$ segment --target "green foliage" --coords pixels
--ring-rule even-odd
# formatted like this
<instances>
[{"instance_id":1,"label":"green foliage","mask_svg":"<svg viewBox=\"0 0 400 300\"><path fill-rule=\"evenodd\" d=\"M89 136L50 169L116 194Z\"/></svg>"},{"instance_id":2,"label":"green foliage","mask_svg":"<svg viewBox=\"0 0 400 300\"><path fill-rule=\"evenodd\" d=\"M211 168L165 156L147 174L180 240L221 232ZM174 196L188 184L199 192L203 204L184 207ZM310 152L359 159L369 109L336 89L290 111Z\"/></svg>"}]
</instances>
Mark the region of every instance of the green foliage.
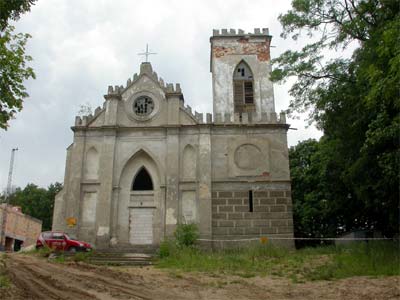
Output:
<instances>
[{"instance_id":1,"label":"green foliage","mask_svg":"<svg viewBox=\"0 0 400 300\"><path fill-rule=\"evenodd\" d=\"M400 265L399 246L397 242L371 242L367 243L363 242L359 242L348 246L338 247L334 249L334 254L331 261L323 266L319 266L313 269L308 270L305 275L307 279L316 280L328 280L334 278L338 279L343 278L357 276L395 276L400 274Z\"/></svg>"},{"instance_id":2,"label":"green foliage","mask_svg":"<svg viewBox=\"0 0 400 300\"><path fill-rule=\"evenodd\" d=\"M0 289L5 289L9 288L11 284L10 281L10 280L6 273L6 267L5 262L6 256L4 253L0 258Z\"/></svg>"},{"instance_id":3,"label":"green foliage","mask_svg":"<svg viewBox=\"0 0 400 300\"><path fill-rule=\"evenodd\" d=\"M10 282L9 277L4 274L0 274L0 289L5 289L10 287Z\"/></svg>"},{"instance_id":4,"label":"green foliage","mask_svg":"<svg viewBox=\"0 0 400 300\"><path fill-rule=\"evenodd\" d=\"M261 245L247 248L210 252L204 252L194 248L178 248L167 256L160 259L156 265L157 267L171 270L175 273L179 271L188 272L205 272L217 276L227 274L240 276L245 278L260 275L272 275L290 278L296 282L302 282L308 280L327 280L357 276L385 276L400 275L400 255L398 243L388 242L365 243L361 242L346 246L335 247L335 246L308 248L294 251L269 245Z\"/></svg>"},{"instance_id":5,"label":"green foliage","mask_svg":"<svg viewBox=\"0 0 400 300\"><path fill-rule=\"evenodd\" d=\"M290 113L309 112L310 121L315 123L325 134L316 145L301 145L291 150L291 158L307 155L310 163L307 174L303 174L300 164L291 163L291 172L295 187L293 200L297 209L298 225L309 227L303 232L304 227L295 229L304 235L327 235L359 228L379 230L390 236L398 232L399 167L400 163L399 141L400 131L400 103L399 99L400 81L400 29L399 1L354 0L293 0L291 11L279 17L284 29L282 36L298 39L303 31L312 37L312 42L300 51L288 51L273 61L278 68L272 74L272 80L284 80L294 75L298 79L289 92L293 98L289 108ZM350 58L344 59L340 50L347 47L350 42L358 46ZM337 50L338 57L329 60L324 57L328 50ZM313 153L303 153L304 148L309 146Z\"/></svg>"},{"instance_id":6,"label":"green foliage","mask_svg":"<svg viewBox=\"0 0 400 300\"><path fill-rule=\"evenodd\" d=\"M17 112L21 110L23 105L23 100L29 96L23 84L24 80L31 78L35 78L35 74L32 68L26 65L33 59L30 56L25 54L25 49L27 41L31 36L23 33L13 34L14 27L9 25L9 20L18 20L21 14L30 10L31 4L32 6L36 0L0 0L0 96L0 128L5 129L9 126L9 120L13 118Z\"/></svg>"},{"instance_id":7,"label":"green foliage","mask_svg":"<svg viewBox=\"0 0 400 300\"><path fill-rule=\"evenodd\" d=\"M35 0L0 0L0 31L3 31L7 26L10 19L16 21L20 18L20 15L26 12L30 11L31 6L37 1Z\"/></svg>"},{"instance_id":8,"label":"green foliage","mask_svg":"<svg viewBox=\"0 0 400 300\"><path fill-rule=\"evenodd\" d=\"M76 262L86 262L93 256L93 252L77 252L72 256L72 260Z\"/></svg>"},{"instance_id":9,"label":"green foliage","mask_svg":"<svg viewBox=\"0 0 400 300\"><path fill-rule=\"evenodd\" d=\"M31 78L36 78L32 68L25 64L33 59L25 53L25 46L30 35L21 33L13 34L14 27L8 26L4 32L0 33L0 92L1 96L0 103L0 128L6 129L8 125L9 120L14 117L15 113L21 110L23 101L28 95L23 84L23 81Z\"/></svg>"},{"instance_id":10,"label":"green foliage","mask_svg":"<svg viewBox=\"0 0 400 300\"><path fill-rule=\"evenodd\" d=\"M24 189L18 188L16 190L9 198L9 203L16 206L20 206L22 208L22 212L43 221L42 228L43 231L50 230L52 225L52 221L54 204L55 196L62 188L62 184L57 182L50 185L47 189L41 188L34 184L28 184Z\"/></svg>"},{"instance_id":11,"label":"green foliage","mask_svg":"<svg viewBox=\"0 0 400 300\"><path fill-rule=\"evenodd\" d=\"M55 263L59 263L61 264L65 263L67 259L66 259L65 255L62 254L58 256L53 259L53 260Z\"/></svg>"},{"instance_id":12,"label":"green foliage","mask_svg":"<svg viewBox=\"0 0 400 300\"><path fill-rule=\"evenodd\" d=\"M169 256L176 252L177 249L175 240L167 239L163 241L162 241L160 245L160 247L158 251L158 255L160 258L164 258Z\"/></svg>"},{"instance_id":13,"label":"green foliage","mask_svg":"<svg viewBox=\"0 0 400 300\"><path fill-rule=\"evenodd\" d=\"M176 229L175 233L174 234L176 241L177 245L180 247L190 247L194 245L199 236L198 228L196 224L179 224Z\"/></svg>"}]
</instances>

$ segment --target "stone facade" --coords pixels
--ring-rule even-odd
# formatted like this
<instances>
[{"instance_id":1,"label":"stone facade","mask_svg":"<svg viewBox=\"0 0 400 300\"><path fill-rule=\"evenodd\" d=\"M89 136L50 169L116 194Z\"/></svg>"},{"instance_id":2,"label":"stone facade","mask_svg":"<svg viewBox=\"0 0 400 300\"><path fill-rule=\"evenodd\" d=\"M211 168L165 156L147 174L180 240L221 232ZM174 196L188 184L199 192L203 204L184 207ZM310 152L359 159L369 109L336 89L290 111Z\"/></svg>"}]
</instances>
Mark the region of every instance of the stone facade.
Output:
<instances>
[{"instance_id":1,"label":"stone facade","mask_svg":"<svg viewBox=\"0 0 400 300\"><path fill-rule=\"evenodd\" d=\"M213 79L214 115L194 112L185 104L180 85L167 84L153 71L150 63L141 63L139 74L128 80L126 86L109 87L103 106L96 109L94 115L79 117L75 120L73 144L67 149L67 156L64 188L56 197L54 213L53 229L66 231L95 244L98 248L156 246L167 236L172 235L178 223L197 223L205 244L218 247L229 244L231 239L266 236L293 237L287 140L288 125L284 114L277 115L274 110L273 88L268 76L271 69L269 57L269 45L271 37L266 29L254 31L245 35L242 31L215 31L211 39L211 68ZM67 227L66 218L76 218L77 226Z\"/></svg>"}]
</instances>

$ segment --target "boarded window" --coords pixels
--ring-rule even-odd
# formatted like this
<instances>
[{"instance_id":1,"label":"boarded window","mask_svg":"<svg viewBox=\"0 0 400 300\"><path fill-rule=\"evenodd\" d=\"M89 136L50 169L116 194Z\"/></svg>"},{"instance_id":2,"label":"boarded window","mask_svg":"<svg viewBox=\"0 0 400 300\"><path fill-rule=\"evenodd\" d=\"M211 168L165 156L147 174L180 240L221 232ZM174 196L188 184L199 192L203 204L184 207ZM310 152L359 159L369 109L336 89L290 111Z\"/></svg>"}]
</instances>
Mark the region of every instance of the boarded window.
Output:
<instances>
[{"instance_id":1,"label":"boarded window","mask_svg":"<svg viewBox=\"0 0 400 300\"><path fill-rule=\"evenodd\" d=\"M243 61L238 64L239 65L235 68L234 77L233 75L234 102L235 112L247 112L255 110L254 101L254 96L253 75L251 70L249 66Z\"/></svg>"},{"instance_id":2,"label":"boarded window","mask_svg":"<svg viewBox=\"0 0 400 300\"><path fill-rule=\"evenodd\" d=\"M254 103L253 98L253 82L244 82L244 99L245 104L252 104Z\"/></svg>"},{"instance_id":3,"label":"boarded window","mask_svg":"<svg viewBox=\"0 0 400 300\"><path fill-rule=\"evenodd\" d=\"M149 190L153 190L153 185L152 180L149 174L145 168L144 167L140 169L140 170L135 177L132 187L132 190L136 191Z\"/></svg>"}]
</instances>

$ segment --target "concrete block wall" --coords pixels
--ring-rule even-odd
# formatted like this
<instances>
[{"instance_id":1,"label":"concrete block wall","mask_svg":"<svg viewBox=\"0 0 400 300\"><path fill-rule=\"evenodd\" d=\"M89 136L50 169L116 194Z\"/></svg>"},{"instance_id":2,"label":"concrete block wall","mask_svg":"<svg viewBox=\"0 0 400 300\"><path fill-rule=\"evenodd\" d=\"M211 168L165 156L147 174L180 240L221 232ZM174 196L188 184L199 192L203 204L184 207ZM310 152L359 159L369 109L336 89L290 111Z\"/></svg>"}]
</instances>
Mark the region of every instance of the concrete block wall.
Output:
<instances>
[{"instance_id":1,"label":"concrete block wall","mask_svg":"<svg viewBox=\"0 0 400 300\"><path fill-rule=\"evenodd\" d=\"M292 203L290 190L253 190L253 212L250 212L249 201L249 191L212 191L212 230L214 239L238 239L248 237L257 237L282 236L293 237Z\"/></svg>"}]
</instances>

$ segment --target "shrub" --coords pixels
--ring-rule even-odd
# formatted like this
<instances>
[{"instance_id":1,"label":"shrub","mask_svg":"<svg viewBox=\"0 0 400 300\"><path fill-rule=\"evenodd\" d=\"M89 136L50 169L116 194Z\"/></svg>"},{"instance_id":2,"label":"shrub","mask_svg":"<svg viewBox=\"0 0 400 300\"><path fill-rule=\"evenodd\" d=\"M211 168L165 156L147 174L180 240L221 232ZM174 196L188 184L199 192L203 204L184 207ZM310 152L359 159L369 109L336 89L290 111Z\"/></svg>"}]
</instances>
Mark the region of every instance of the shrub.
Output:
<instances>
[{"instance_id":1,"label":"shrub","mask_svg":"<svg viewBox=\"0 0 400 300\"><path fill-rule=\"evenodd\" d=\"M175 233L174 233L177 245L180 247L190 247L194 245L199 236L197 224L179 224L176 229Z\"/></svg>"},{"instance_id":2,"label":"shrub","mask_svg":"<svg viewBox=\"0 0 400 300\"><path fill-rule=\"evenodd\" d=\"M73 261L78 262L84 262L88 261L93 254L92 252L79 252L75 254L72 258Z\"/></svg>"},{"instance_id":3,"label":"shrub","mask_svg":"<svg viewBox=\"0 0 400 300\"><path fill-rule=\"evenodd\" d=\"M168 257L174 253L176 249L176 242L170 239L167 239L162 242L161 242L158 254L160 258L164 258Z\"/></svg>"}]
</instances>

